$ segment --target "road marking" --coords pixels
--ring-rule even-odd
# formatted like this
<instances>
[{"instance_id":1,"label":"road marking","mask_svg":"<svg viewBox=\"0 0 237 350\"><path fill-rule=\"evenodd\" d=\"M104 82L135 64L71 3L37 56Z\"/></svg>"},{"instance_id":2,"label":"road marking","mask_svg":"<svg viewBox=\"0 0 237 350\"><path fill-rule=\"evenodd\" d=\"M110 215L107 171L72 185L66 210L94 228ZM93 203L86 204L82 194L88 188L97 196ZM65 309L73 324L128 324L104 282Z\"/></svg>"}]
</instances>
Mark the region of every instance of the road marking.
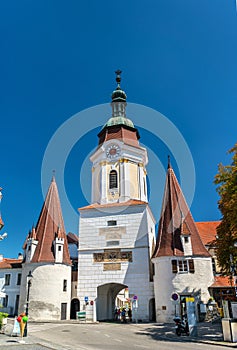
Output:
<instances>
[{"instance_id":1,"label":"road marking","mask_svg":"<svg viewBox=\"0 0 237 350\"><path fill-rule=\"evenodd\" d=\"M135 347L145 348L149 349L150 347L149 346L139 345L135 344Z\"/></svg>"},{"instance_id":2,"label":"road marking","mask_svg":"<svg viewBox=\"0 0 237 350\"><path fill-rule=\"evenodd\" d=\"M122 342L122 340L118 339L113 339L118 342Z\"/></svg>"},{"instance_id":3,"label":"road marking","mask_svg":"<svg viewBox=\"0 0 237 350\"><path fill-rule=\"evenodd\" d=\"M110 335L106 334L103 334L107 337L110 338Z\"/></svg>"}]
</instances>

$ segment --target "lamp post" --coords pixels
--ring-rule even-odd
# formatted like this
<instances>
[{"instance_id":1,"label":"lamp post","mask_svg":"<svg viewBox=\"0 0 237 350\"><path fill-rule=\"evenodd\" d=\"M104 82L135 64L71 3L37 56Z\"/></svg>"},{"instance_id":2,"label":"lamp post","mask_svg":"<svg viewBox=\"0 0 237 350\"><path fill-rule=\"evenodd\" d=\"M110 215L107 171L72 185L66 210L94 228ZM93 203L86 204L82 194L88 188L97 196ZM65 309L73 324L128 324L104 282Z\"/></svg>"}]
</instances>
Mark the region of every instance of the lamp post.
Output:
<instances>
[{"instance_id":1,"label":"lamp post","mask_svg":"<svg viewBox=\"0 0 237 350\"><path fill-rule=\"evenodd\" d=\"M30 293L31 281L33 277L32 273L31 272L30 270L27 276L27 288L26 305L26 311L25 313L28 318L29 304L29 297ZM24 333L24 337L26 337L28 332L27 327L28 322L27 320Z\"/></svg>"}]
</instances>

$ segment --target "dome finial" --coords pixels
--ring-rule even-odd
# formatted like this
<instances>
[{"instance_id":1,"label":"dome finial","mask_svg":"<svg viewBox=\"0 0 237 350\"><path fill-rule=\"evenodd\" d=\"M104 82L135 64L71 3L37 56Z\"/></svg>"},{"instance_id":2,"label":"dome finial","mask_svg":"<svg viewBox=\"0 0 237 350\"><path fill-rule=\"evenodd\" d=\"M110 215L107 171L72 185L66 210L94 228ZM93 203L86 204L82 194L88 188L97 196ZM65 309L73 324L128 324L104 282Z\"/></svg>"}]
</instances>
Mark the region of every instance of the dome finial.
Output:
<instances>
[{"instance_id":1,"label":"dome finial","mask_svg":"<svg viewBox=\"0 0 237 350\"><path fill-rule=\"evenodd\" d=\"M121 76L122 71L118 69L118 70L115 71L116 75L116 81L118 85L119 88L120 86L121 78L120 74Z\"/></svg>"}]
</instances>

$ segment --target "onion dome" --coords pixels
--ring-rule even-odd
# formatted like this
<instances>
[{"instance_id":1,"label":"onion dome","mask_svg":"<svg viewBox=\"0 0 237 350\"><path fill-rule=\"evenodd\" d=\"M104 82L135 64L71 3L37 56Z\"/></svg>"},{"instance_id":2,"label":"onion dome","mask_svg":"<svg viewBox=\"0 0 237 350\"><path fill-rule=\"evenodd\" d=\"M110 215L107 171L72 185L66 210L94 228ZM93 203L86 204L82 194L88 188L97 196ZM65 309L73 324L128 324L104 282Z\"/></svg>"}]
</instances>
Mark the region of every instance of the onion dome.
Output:
<instances>
[{"instance_id":1,"label":"onion dome","mask_svg":"<svg viewBox=\"0 0 237 350\"><path fill-rule=\"evenodd\" d=\"M120 70L118 70L115 72L117 76L116 77L117 86L116 90L113 91L112 96L112 102L126 102L126 97L127 99L126 93L121 89L120 85L121 79L121 75L122 71Z\"/></svg>"},{"instance_id":2,"label":"onion dome","mask_svg":"<svg viewBox=\"0 0 237 350\"><path fill-rule=\"evenodd\" d=\"M133 122L129 119L125 117L121 116L117 116L119 117L111 117L104 126L104 127L102 128L107 127L118 125L125 125L129 127L134 128L134 126Z\"/></svg>"},{"instance_id":3,"label":"onion dome","mask_svg":"<svg viewBox=\"0 0 237 350\"><path fill-rule=\"evenodd\" d=\"M129 127L134 128L134 125L132 121L126 117L126 104L127 106L126 99L126 93L121 89L120 84L121 80L121 76L122 70L118 70L114 73L116 73L116 78L117 86L116 90L113 91L112 96L112 100L111 104L112 108L112 116L102 128L119 125L124 125Z\"/></svg>"}]
</instances>

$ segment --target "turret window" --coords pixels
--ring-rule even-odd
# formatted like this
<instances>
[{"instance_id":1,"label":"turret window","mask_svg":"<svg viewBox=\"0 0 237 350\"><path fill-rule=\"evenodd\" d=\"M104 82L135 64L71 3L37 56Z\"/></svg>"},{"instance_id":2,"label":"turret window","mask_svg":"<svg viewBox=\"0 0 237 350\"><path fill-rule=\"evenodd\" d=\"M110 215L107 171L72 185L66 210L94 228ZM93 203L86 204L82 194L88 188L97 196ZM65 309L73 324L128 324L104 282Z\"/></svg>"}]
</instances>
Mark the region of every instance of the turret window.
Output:
<instances>
[{"instance_id":1,"label":"turret window","mask_svg":"<svg viewBox=\"0 0 237 350\"><path fill-rule=\"evenodd\" d=\"M195 272L194 263L193 259L183 260L179 259L181 260L172 260L172 272L175 273L193 273Z\"/></svg>"},{"instance_id":2,"label":"turret window","mask_svg":"<svg viewBox=\"0 0 237 350\"><path fill-rule=\"evenodd\" d=\"M66 292L67 290L67 281L65 278L63 281L63 291Z\"/></svg>"},{"instance_id":3,"label":"turret window","mask_svg":"<svg viewBox=\"0 0 237 350\"><path fill-rule=\"evenodd\" d=\"M117 172L116 170L112 170L109 175L109 189L117 189L118 187L118 179Z\"/></svg>"}]
</instances>

